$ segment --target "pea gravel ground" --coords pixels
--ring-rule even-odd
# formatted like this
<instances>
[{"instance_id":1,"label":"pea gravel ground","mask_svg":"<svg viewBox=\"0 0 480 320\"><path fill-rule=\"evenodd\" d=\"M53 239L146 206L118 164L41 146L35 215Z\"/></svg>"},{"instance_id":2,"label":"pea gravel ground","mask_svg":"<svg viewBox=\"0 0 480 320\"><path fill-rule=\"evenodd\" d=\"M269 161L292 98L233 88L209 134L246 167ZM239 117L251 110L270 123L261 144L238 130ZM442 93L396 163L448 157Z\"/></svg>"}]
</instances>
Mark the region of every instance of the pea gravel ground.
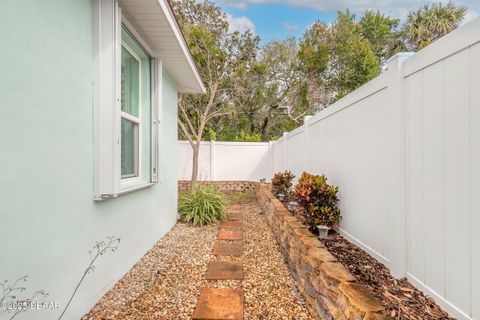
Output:
<instances>
[{"instance_id":1,"label":"pea gravel ground","mask_svg":"<svg viewBox=\"0 0 480 320\"><path fill-rule=\"evenodd\" d=\"M206 286L221 288L243 288L245 299L245 319L310 319L303 300L298 292L269 226L256 201L253 193L235 193L229 195L230 204L241 204L243 213L244 253L242 257L218 257L210 255L218 232L218 226L195 227L187 224L178 223L166 236L159 240L149 252L107 293L82 320L133 319L191 319L201 288ZM241 281L209 281L204 279L207 263L212 260L225 260L243 262L245 279Z\"/></svg>"}]
</instances>

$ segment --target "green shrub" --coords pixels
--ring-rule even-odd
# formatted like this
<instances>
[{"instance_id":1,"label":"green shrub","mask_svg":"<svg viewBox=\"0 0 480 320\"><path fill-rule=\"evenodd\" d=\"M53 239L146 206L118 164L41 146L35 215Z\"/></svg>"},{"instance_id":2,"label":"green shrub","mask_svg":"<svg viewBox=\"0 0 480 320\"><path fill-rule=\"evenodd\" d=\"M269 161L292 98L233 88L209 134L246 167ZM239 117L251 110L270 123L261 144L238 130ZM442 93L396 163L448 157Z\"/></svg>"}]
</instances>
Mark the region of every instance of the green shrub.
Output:
<instances>
[{"instance_id":1,"label":"green shrub","mask_svg":"<svg viewBox=\"0 0 480 320\"><path fill-rule=\"evenodd\" d=\"M287 196L291 193L291 189L293 184L292 182L295 177L292 172L285 170L287 171L276 173L272 179L272 191L276 196L280 193L286 194L284 195Z\"/></svg>"},{"instance_id":2,"label":"green shrub","mask_svg":"<svg viewBox=\"0 0 480 320\"><path fill-rule=\"evenodd\" d=\"M260 134L250 133L247 132L243 130L242 129L238 135L237 134L234 140L236 142L259 142L261 141L261 137Z\"/></svg>"},{"instance_id":3,"label":"green shrub","mask_svg":"<svg viewBox=\"0 0 480 320\"><path fill-rule=\"evenodd\" d=\"M226 220L226 215L225 208L227 204L227 201L224 195L216 189L212 187L197 185L190 191L181 196L180 200L179 209L182 221L188 223L190 222L195 225L204 225L214 223L220 220Z\"/></svg>"},{"instance_id":4,"label":"green shrub","mask_svg":"<svg viewBox=\"0 0 480 320\"><path fill-rule=\"evenodd\" d=\"M312 175L304 171L295 188L295 193L298 201L303 210L303 215L306 221L313 230L318 225L325 225L331 227L333 227L337 225L341 217L340 211L337 207L338 199L337 195L338 191L338 187L332 186L327 183L327 179L325 175Z\"/></svg>"}]
</instances>

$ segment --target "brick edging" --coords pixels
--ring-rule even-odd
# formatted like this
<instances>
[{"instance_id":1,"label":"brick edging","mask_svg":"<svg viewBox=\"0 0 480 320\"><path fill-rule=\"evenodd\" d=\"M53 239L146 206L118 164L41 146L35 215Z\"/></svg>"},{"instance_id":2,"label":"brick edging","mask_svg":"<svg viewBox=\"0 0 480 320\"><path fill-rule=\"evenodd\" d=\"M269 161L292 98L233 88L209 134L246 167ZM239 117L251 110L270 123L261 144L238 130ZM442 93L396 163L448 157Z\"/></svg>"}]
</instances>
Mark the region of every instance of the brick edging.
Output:
<instances>
[{"instance_id":1,"label":"brick edging","mask_svg":"<svg viewBox=\"0 0 480 320\"><path fill-rule=\"evenodd\" d=\"M251 181L199 181L198 183L203 185L212 186L216 187L219 191L226 192L234 192L257 191L260 184L259 182ZM190 190L191 181L187 180L178 180L178 190L181 191Z\"/></svg>"},{"instance_id":2,"label":"brick edging","mask_svg":"<svg viewBox=\"0 0 480 320\"><path fill-rule=\"evenodd\" d=\"M270 185L260 184L257 193L257 198L263 210L288 263L292 275L296 281L297 287L306 300L307 307L312 317L316 319L390 319L385 313L385 309L375 297L370 293L368 288L356 282L355 278L300 221L289 212L279 200L274 197L270 190Z\"/></svg>"}]
</instances>

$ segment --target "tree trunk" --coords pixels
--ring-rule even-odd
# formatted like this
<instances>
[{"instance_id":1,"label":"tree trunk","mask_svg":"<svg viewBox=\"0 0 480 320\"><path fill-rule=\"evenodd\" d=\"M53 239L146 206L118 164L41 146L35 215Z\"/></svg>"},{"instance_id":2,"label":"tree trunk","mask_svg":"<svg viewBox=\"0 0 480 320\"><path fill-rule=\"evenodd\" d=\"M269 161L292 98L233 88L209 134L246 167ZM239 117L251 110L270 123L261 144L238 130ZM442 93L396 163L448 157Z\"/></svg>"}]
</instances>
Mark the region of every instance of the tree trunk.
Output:
<instances>
[{"instance_id":1,"label":"tree trunk","mask_svg":"<svg viewBox=\"0 0 480 320\"><path fill-rule=\"evenodd\" d=\"M192 170L191 185L192 189L197 182L198 176L198 166L199 154L200 142L196 141L192 146L193 151L192 166Z\"/></svg>"},{"instance_id":2,"label":"tree trunk","mask_svg":"<svg viewBox=\"0 0 480 320\"><path fill-rule=\"evenodd\" d=\"M267 139L267 130L269 123L269 119L270 113L269 111L269 115L265 117L261 126L260 131L262 141L266 141Z\"/></svg>"},{"instance_id":3,"label":"tree trunk","mask_svg":"<svg viewBox=\"0 0 480 320\"><path fill-rule=\"evenodd\" d=\"M268 108L267 114L264 117L262 124L260 128L261 137L262 141L266 141L267 137L268 129L270 123L270 119L272 115L273 111L273 110L278 108L278 105L270 105Z\"/></svg>"}]
</instances>

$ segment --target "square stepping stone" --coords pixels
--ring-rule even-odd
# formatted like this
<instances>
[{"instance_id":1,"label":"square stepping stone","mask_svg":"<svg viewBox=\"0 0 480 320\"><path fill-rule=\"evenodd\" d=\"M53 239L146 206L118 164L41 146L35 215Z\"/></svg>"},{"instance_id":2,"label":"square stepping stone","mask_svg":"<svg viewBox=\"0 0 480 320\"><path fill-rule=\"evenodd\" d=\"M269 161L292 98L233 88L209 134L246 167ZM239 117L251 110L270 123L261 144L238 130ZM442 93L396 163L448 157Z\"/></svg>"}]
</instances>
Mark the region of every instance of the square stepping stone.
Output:
<instances>
[{"instance_id":1,"label":"square stepping stone","mask_svg":"<svg viewBox=\"0 0 480 320\"><path fill-rule=\"evenodd\" d=\"M207 271L205 277L208 280L241 280L244 278L243 271L243 267L242 263L229 261L210 261L207 267Z\"/></svg>"},{"instance_id":2,"label":"square stepping stone","mask_svg":"<svg viewBox=\"0 0 480 320\"><path fill-rule=\"evenodd\" d=\"M236 231L221 229L218 234L218 239L221 240L243 240L243 232L241 231Z\"/></svg>"},{"instance_id":3,"label":"square stepping stone","mask_svg":"<svg viewBox=\"0 0 480 320\"><path fill-rule=\"evenodd\" d=\"M242 227L242 222L238 221L225 221L227 222L222 222L219 224L220 228L229 229L241 229Z\"/></svg>"},{"instance_id":4,"label":"square stepping stone","mask_svg":"<svg viewBox=\"0 0 480 320\"><path fill-rule=\"evenodd\" d=\"M193 314L193 319L232 319L230 320L244 319L244 304L243 289L211 288L204 287L202 290Z\"/></svg>"},{"instance_id":5,"label":"square stepping stone","mask_svg":"<svg viewBox=\"0 0 480 320\"><path fill-rule=\"evenodd\" d=\"M237 256L241 256L243 253L243 245L239 243L231 243L219 242L217 241L213 249L213 255Z\"/></svg>"},{"instance_id":6,"label":"square stepping stone","mask_svg":"<svg viewBox=\"0 0 480 320\"><path fill-rule=\"evenodd\" d=\"M228 221L240 221L242 218L243 217L239 214L228 214Z\"/></svg>"}]
</instances>

